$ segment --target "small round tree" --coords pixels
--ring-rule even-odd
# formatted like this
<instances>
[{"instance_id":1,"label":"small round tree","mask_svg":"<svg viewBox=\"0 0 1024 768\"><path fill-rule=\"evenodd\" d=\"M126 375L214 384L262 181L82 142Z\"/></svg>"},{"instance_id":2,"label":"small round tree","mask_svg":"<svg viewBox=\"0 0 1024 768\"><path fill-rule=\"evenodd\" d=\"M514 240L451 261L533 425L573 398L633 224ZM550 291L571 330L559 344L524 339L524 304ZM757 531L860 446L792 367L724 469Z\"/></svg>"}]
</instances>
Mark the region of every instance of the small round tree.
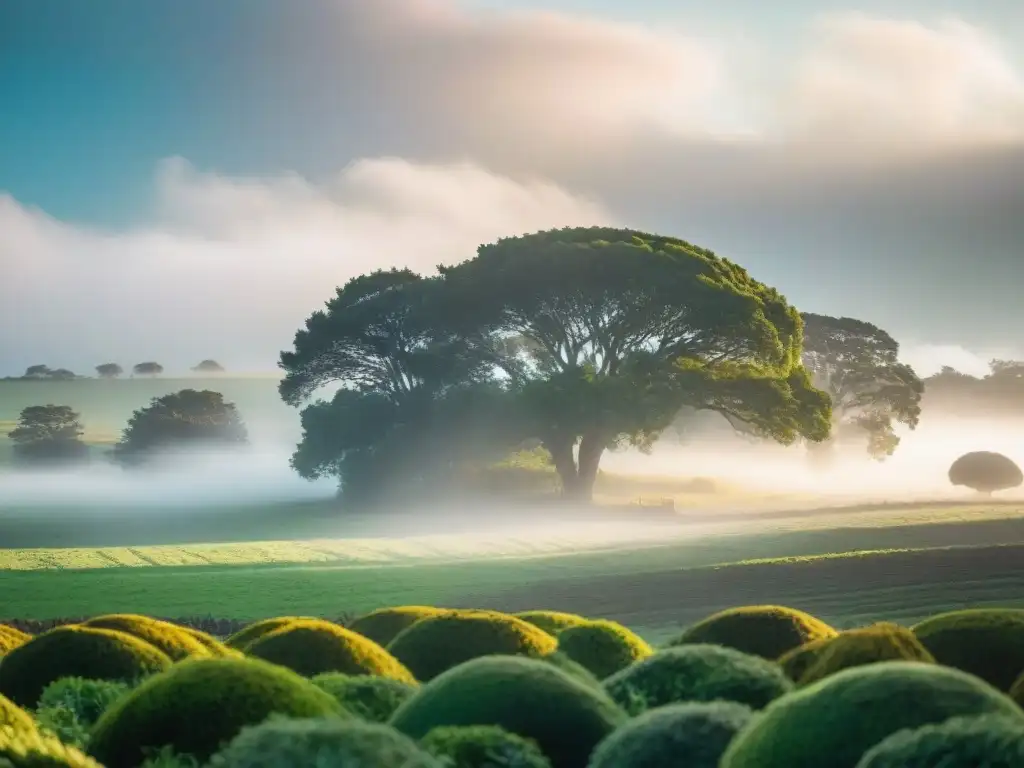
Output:
<instances>
[{"instance_id":1,"label":"small round tree","mask_svg":"<svg viewBox=\"0 0 1024 768\"><path fill-rule=\"evenodd\" d=\"M102 378L109 379L117 378L119 376L123 373L123 369L118 363L104 363L95 367L98 376Z\"/></svg>"},{"instance_id":2,"label":"small round tree","mask_svg":"<svg viewBox=\"0 0 1024 768\"><path fill-rule=\"evenodd\" d=\"M192 371L199 373L221 373L225 370L223 366L216 361L211 359L205 359L192 368Z\"/></svg>"},{"instance_id":3,"label":"small round tree","mask_svg":"<svg viewBox=\"0 0 1024 768\"><path fill-rule=\"evenodd\" d=\"M164 369L163 366L156 362L149 361L136 364L133 368L133 374L148 376L156 376L162 373Z\"/></svg>"},{"instance_id":4,"label":"small round tree","mask_svg":"<svg viewBox=\"0 0 1024 768\"><path fill-rule=\"evenodd\" d=\"M955 486L965 486L987 496L994 492L1020 486L1024 480L1024 473L1011 459L999 453L983 451L964 454L951 465L948 474L950 482Z\"/></svg>"},{"instance_id":5,"label":"small round tree","mask_svg":"<svg viewBox=\"0 0 1024 768\"><path fill-rule=\"evenodd\" d=\"M81 439L83 432L79 414L69 406L48 404L40 406L32 406L22 409L17 427L7 435L14 444L14 458L19 465L46 465L70 463L85 460L88 456L88 447Z\"/></svg>"},{"instance_id":6,"label":"small round tree","mask_svg":"<svg viewBox=\"0 0 1024 768\"><path fill-rule=\"evenodd\" d=\"M214 391L186 389L154 399L148 407L135 411L119 443L113 448L112 459L125 466L134 466L144 463L156 453L174 448L214 446L221 447L237 447L248 443L247 430L234 404L225 401L222 394Z\"/></svg>"}]
</instances>

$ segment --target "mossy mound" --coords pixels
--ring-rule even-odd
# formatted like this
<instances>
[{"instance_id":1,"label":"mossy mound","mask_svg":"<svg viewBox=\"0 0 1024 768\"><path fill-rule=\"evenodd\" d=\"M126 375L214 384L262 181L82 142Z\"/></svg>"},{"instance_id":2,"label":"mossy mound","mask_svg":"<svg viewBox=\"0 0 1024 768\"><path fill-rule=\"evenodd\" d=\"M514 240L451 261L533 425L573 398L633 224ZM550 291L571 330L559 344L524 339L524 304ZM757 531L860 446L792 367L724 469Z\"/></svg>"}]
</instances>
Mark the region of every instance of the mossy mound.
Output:
<instances>
[{"instance_id":1,"label":"mossy mound","mask_svg":"<svg viewBox=\"0 0 1024 768\"><path fill-rule=\"evenodd\" d=\"M251 643L263 636L297 621L320 620L313 617L286 616L270 618L252 623L226 639L223 644L232 649L244 652Z\"/></svg>"},{"instance_id":2,"label":"mossy mound","mask_svg":"<svg viewBox=\"0 0 1024 768\"><path fill-rule=\"evenodd\" d=\"M242 654L238 651L229 647L212 635L197 629L190 627L182 626L178 628L186 633L206 648L211 656L216 657L238 657Z\"/></svg>"},{"instance_id":3,"label":"mossy mound","mask_svg":"<svg viewBox=\"0 0 1024 768\"><path fill-rule=\"evenodd\" d=\"M954 718L942 723L896 733L871 748L857 764L857 768L1018 768L1024 765L1024 729L1017 720L996 716L971 718Z\"/></svg>"},{"instance_id":4,"label":"mossy mound","mask_svg":"<svg viewBox=\"0 0 1024 768\"><path fill-rule=\"evenodd\" d=\"M31 635L8 625L0 624L0 657L6 654L10 651L28 642L32 637Z\"/></svg>"},{"instance_id":5,"label":"mossy mound","mask_svg":"<svg viewBox=\"0 0 1024 768\"><path fill-rule=\"evenodd\" d=\"M753 719L754 713L749 707L733 702L716 701L674 704L646 712L615 731L598 746L589 764L589 768L653 768L657 766L685 766L689 768L717 768L721 757L738 732Z\"/></svg>"},{"instance_id":6,"label":"mossy mound","mask_svg":"<svg viewBox=\"0 0 1024 768\"><path fill-rule=\"evenodd\" d=\"M421 619L445 613L446 609L427 606L399 606L379 609L359 617L349 624L349 629L362 635L385 647L389 644L404 630Z\"/></svg>"},{"instance_id":7,"label":"mossy mound","mask_svg":"<svg viewBox=\"0 0 1024 768\"><path fill-rule=\"evenodd\" d=\"M58 736L65 743L80 747L86 743L89 730L112 705L130 691L129 683L105 680L90 680L82 678L62 678L49 685L42 693L36 711L37 721Z\"/></svg>"},{"instance_id":8,"label":"mossy mound","mask_svg":"<svg viewBox=\"0 0 1024 768\"><path fill-rule=\"evenodd\" d=\"M36 730L36 725L31 715L13 702L4 696L0 694L0 726L10 727L16 729L21 729Z\"/></svg>"},{"instance_id":9,"label":"mossy mound","mask_svg":"<svg viewBox=\"0 0 1024 768\"><path fill-rule=\"evenodd\" d=\"M170 658L160 650L134 636L118 631L70 625L56 628L39 635L6 655L0 667L0 692L22 707L35 707L43 691L50 683L65 677L78 677L101 680L117 680L129 682L166 669L171 663Z\"/></svg>"},{"instance_id":10,"label":"mossy mound","mask_svg":"<svg viewBox=\"0 0 1024 768\"><path fill-rule=\"evenodd\" d=\"M800 679L809 667L813 665L823 650L834 638L828 637L809 642L787 652L778 658L778 662L787 676L795 682Z\"/></svg>"},{"instance_id":11,"label":"mossy mound","mask_svg":"<svg viewBox=\"0 0 1024 768\"><path fill-rule=\"evenodd\" d=\"M665 649L603 681L610 697L631 714L638 714L649 709L682 702L708 702L718 700L737 702L758 710L790 691L793 685L776 663L726 647L711 645L686 645Z\"/></svg>"},{"instance_id":12,"label":"mossy mound","mask_svg":"<svg viewBox=\"0 0 1024 768\"><path fill-rule=\"evenodd\" d=\"M362 722L358 720L292 719L274 718L262 724L246 728L210 761L209 768L280 768L284 766L350 766L362 768L442 768L439 764L413 741L387 726Z\"/></svg>"},{"instance_id":13,"label":"mossy mound","mask_svg":"<svg viewBox=\"0 0 1024 768\"><path fill-rule=\"evenodd\" d=\"M561 651L555 651L540 658L546 663L549 663L583 683L593 688L602 689L602 683L595 675L577 662L573 660Z\"/></svg>"},{"instance_id":14,"label":"mossy mound","mask_svg":"<svg viewBox=\"0 0 1024 768\"><path fill-rule=\"evenodd\" d=\"M412 738L421 739L436 727L446 726L496 725L537 743L555 768L584 768L595 746L629 718L627 714L602 692L579 681L549 663L529 658L492 656L472 660L446 672L421 688L417 694L399 708L390 723Z\"/></svg>"},{"instance_id":15,"label":"mossy mound","mask_svg":"<svg viewBox=\"0 0 1024 768\"><path fill-rule=\"evenodd\" d=\"M543 630L518 618L497 612L477 611L450 611L421 619L402 631L388 646L388 651L411 671L417 680L425 682L450 669L477 657L492 655L518 655L537 659L557 650L557 641Z\"/></svg>"},{"instance_id":16,"label":"mossy mound","mask_svg":"<svg viewBox=\"0 0 1024 768\"><path fill-rule=\"evenodd\" d=\"M926 663L936 663L933 657L910 630L891 623L880 623L871 626L842 632L817 651L813 660L797 681L797 685L807 685L847 668L885 661L916 661Z\"/></svg>"},{"instance_id":17,"label":"mossy mound","mask_svg":"<svg viewBox=\"0 0 1024 768\"><path fill-rule=\"evenodd\" d=\"M513 614L518 618L528 622L554 636L566 629L584 624L588 622L587 618L574 614L554 611L534 610Z\"/></svg>"},{"instance_id":18,"label":"mossy mound","mask_svg":"<svg viewBox=\"0 0 1024 768\"><path fill-rule=\"evenodd\" d=\"M955 669L917 662L892 661L850 668L786 695L769 705L758 718L740 733L723 756L721 768L848 768L854 768L866 751L897 731L941 722L957 716L1003 715L1013 718L1024 728L1024 714L1011 699L977 678Z\"/></svg>"},{"instance_id":19,"label":"mossy mound","mask_svg":"<svg viewBox=\"0 0 1024 768\"><path fill-rule=\"evenodd\" d=\"M652 655L654 651L648 643L632 631L618 623L603 620L589 622L565 629L557 635L558 650L587 669L599 679L603 679L624 669L634 663Z\"/></svg>"},{"instance_id":20,"label":"mossy mound","mask_svg":"<svg viewBox=\"0 0 1024 768\"><path fill-rule=\"evenodd\" d=\"M104 768L100 764L91 759L76 748L64 744L54 737L34 729L27 730L0 725L0 766L14 768Z\"/></svg>"},{"instance_id":21,"label":"mossy mound","mask_svg":"<svg viewBox=\"0 0 1024 768\"><path fill-rule=\"evenodd\" d=\"M247 647L246 653L250 656L287 667L300 674L309 677L328 672L339 672L351 675L373 675L414 684L415 679L408 669L380 645L359 634L327 621L306 620L293 622L261 637Z\"/></svg>"},{"instance_id":22,"label":"mossy mound","mask_svg":"<svg viewBox=\"0 0 1024 768\"><path fill-rule=\"evenodd\" d=\"M1003 691L1009 691L1017 677L1024 672L1024 609L972 609L945 613L927 619L912 627L912 632L938 663L965 671L975 675Z\"/></svg>"},{"instance_id":23,"label":"mossy mound","mask_svg":"<svg viewBox=\"0 0 1024 768\"><path fill-rule=\"evenodd\" d=\"M312 677L311 682L335 698L345 710L365 720L372 722L385 722L391 717L401 704L413 696L418 689L418 685L388 678L372 676L352 676L340 673L327 673Z\"/></svg>"},{"instance_id":24,"label":"mossy mound","mask_svg":"<svg viewBox=\"0 0 1024 768\"><path fill-rule=\"evenodd\" d=\"M448 768L551 768L550 762L535 742L509 732L497 726L442 726L431 731L420 741L423 749L436 757Z\"/></svg>"},{"instance_id":25,"label":"mossy mound","mask_svg":"<svg viewBox=\"0 0 1024 768\"><path fill-rule=\"evenodd\" d=\"M147 680L108 710L93 729L89 749L91 754L109 768L137 766L148 751L166 748L204 760L233 738L246 726L260 723L275 713L297 718L314 717L350 717L332 697L292 671L276 665L253 659L229 658L188 659Z\"/></svg>"},{"instance_id":26,"label":"mossy mound","mask_svg":"<svg viewBox=\"0 0 1024 768\"><path fill-rule=\"evenodd\" d=\"M209 650L201 643L178 626L167 622L140 615L128 614L112 614L93 618L85 622L81 626L100 629L114 630L126 633L138 638L161 650L174 662L191 657L207 657L211 655Z\"/></svg>"},{"instance_id":27,"label":"mossy mound","mask_svg":"<svg viewBox=\"0 0 1024 768\"><path fill-rule=\"evenodd\" d=\"M833 637L838 633L835 629L807 613L782 606L761 605L734 608L719 612L686 629L678 638L669 642L669 646L688 644L714 644L732 648L768 659L775 660L787 652L809 642L823 638Z\"/></svg>"}]
</instances>

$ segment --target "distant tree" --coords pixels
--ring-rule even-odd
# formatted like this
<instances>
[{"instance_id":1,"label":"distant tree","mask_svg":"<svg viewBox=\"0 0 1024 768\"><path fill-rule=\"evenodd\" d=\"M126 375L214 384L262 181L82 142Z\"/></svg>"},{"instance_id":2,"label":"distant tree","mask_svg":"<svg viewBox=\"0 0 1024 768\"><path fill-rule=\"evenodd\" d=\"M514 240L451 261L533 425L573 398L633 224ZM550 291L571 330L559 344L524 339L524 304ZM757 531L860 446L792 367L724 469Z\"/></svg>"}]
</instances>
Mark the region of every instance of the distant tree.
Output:
<instances>
[{"instance_id":1,"label":"distant tree","mask_svg":"<svg viewBox=\"0 0 1024 768\"><path fill-rule=\"evenodd\" d=\"M832 399L833 441L851 437L866 437L868 454L880 461L894 452L901 439L895 434L894 424L903 424L911 429L917 428L921 411L920 402L925 387L912 368L898 359L899 345L889 334L876 326L860 320L804 313L803 362L815 385L828 393ZM828 449L830 442L818 446L816 450Z\"/></svg>"},{"instance_id":2,"label":"distant tree","mask_svg":"<svg viewBox=\"0 0 1024 768\"><path fill-rule=\"evenodd\" d=\"M133 366L133 373L137 375L156 376L162 373L164 369L163 366L156 362L143 362Z\"/></svg>"},{"instance_id":3,"label":"distant tree","mask_svg":"<svg viewBox=\"0 0 1024 768\"><path fill-rule=\"evenodd\" d=\"M957 459L951 466L948 472L949 481L955 486L965 486L987 496L994 492L1020 486L1024 480L1024 475L1019 467L1009 458L999 453L982 451L965 454Z\"/></svg>"},{"instance_id":4,"label":"distant tree","mask_svg":"<svg viewBox=\"0 0 1024 768\"><path fill-rule=\"evenodd\" d=\"M191 369L195 372L206 373L219 373L224 372L225 369L216 361L211 359L207 359L202 361Z\"/></svg>"},{"instance_id":5,"label":"distant tree","mask_svg":"<svg viewBox=\"0 0 1024 768\"><path fill-rule=\"evenodd\" d=\"M155 454L170 449L195 448L214 446L239 446L248 443L247 430L234 404L225 401L222 394L214 391L187 389L153 399L149 406L135 411L122 435L120 442L113 449L112 458L124 466L133 466L145 463Z\"/></svg>"},{"instance_id":6,"label":"distant tree","mask_svg":"<svg viewBox=\"0 0 1024 768\"><path fill-rule=\"evenodd\" d=\"M100 377L108 379L116 378L123 373L123 369L118 363L107 363L96 366L95 370Z\"/></svg>"},{"instance_id":7,"label":"distant tree","mask_svg":"<svg viewBox=\"0 0 1024 768\"><path fill-rule=\"evenodd\" d=\"M68 380L73 380L79 377L73 372L64 368L61 368L50 371L48 378L55 380L59 380L63 381Z\"/></svg>"},{"instance_id":8,"label":"distant tree","mask_svg":"<svg viewBox=\"0 0 1024 768\"><path fill-rule=\"evenodd\" d=\"M39 365L34 365L27 368L25 374L25 378L44 378L50 376L51 370L48 365L37 364Z\"/></svg>"},{"instance_id":9,"label":"distant tree","mask_svg":"<svg viewBox=\"0 0 1024 768\"><path fill-rule=\"evenodd\" d=\"M14 455L17 463L27 465L70 463L87 459L89 447L81 441L83 430L78 413L68 406L48 404L40 406L32 406L22 409L17 427L7 435L14 444Z\"/></svg>"}]
</instances>

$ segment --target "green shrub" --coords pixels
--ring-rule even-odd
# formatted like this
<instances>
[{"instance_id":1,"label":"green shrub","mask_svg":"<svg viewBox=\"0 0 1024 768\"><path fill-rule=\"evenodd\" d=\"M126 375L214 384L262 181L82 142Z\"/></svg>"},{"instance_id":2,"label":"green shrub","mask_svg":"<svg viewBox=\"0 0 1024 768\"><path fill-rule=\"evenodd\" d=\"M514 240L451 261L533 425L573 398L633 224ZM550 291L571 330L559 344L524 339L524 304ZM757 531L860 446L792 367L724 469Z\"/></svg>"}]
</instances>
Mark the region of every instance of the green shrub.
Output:
<instances>
[{"instance_id":1,"label":"green shrub","mask_svg":"<svg viewBox=\"0 0 1024 768\"><path fill-rule=\"evenodd\" d=\"M349 625L349 629L362 635L385 647L392 642L397 635L420 619L438 615L447 610L429 606L399 606L379 609L364 615L356 619Z\"/></svg>"},{"instance_id":2,"label":"green shrub","mask_svg":"<svg viewBox=\"0 0 1024 768\"><path fill-rule=\"evenodd\" d=\"M17 729L25 729L34 730L36 727L34 720L30 714L4 696L0 694L0 726L11 727Z\"/></svg>"},{"instance_id":3,"label":"green shrub","mask_svg":"<svg viewBox=\"0 0 1024 768\"><path fill-rule=\"evenodd\" d=\"M604 681L604 686L611 698L633 715L649 709L682 702L708 702L718 700L737 702L758 710L792 689L792 684L776 663L729 648L712 645L686 645L666 649L620 672Z\"/></svg>"},{"instance_id":4,"label":"green shrub","mask_svg":"<svg viewBox=\"0 0 1024 768\"><path fill-rule=\"evenodd\" d=\"M118 631L69 625L56 628L42 634L9 653L0 666L0 692L22 706L35 707L43 691L50 683L65 677L78 677L100 680L113 680L129 682L167 668L172 663L166 654L149 644L131 635Z\"/></svg>"},{"instance_id":5,"label":"green shrub","mask_svg":"<svg viewBox=\"0 0 1024 768\"><path fill-rule=\"evenodd\" d=\"M795 682L799 680L807 670L817 659L822 650L835 638L827 637L811 641L789 651L778 658L778 663L789 678Z\"/></svg>"},{"instance_id":6,"label":"green shrub","mask_svg":"<svg viewBox=\"0 0 1024 768\"><path fill-rule=\"evenodd\" d=\"M651 656L654 652L650 645L640 637L627 628L615 622L601 620L589 622L565 629L557 635L558 649L588 670L599 679L603 679L629 666L635 662Z\"/></svg>"},{"instance_id":7,"label":"green shrub","mask_svg":"<svg viewBox=\"0 0 1024 768\"><path fill-rule=\"evenodd\" d=\"M155 751L141 764L140 768L201 768L202 765L200 761L191 755L177 753L167 747Z\"/></svg>"},{"instance_id":8,"label":"green shrub","mask_svg":"<svg viewBox=\"0 0 1024 768\"><path fill-rule=\"evenodd\" d=\"M104 768L76 748L62 743L55 737L32 729L20 729L7 726L0 726L0 766L10 766L14 768Z\"/></svg>"},{"instance_id":9,"label":"green shrub","mask_svg":"<svg viewBox=\"0 0 1024 768\"><path fill-rule=\"evenodd\" d=\"M806 685L847 668L885 661L916 661L934 664L934 659L910 630L894 624L880 623L867 627L845 631L829 641L815 653L815 657L797 681L798 685Z\"/></svg>"},{"instance_id":10,"label":"green shrub","mask_svg":"<svg viewBox=\"0 0 1024 768\"><path fill-rule=\"evenodd\" d=\"M267 634L297 621L320 620L313 617L306 617L286 616L284 617L275 617L252 623L229 637L224 643L227 647L244 652L252 642Z\"/></svg>"},{"instance_id":11,"label":"green shrub","mask_svg":"<svg viewBox=\"0 0 1024 768\"><path fill-rule=\"evenodd\" d=\"M382 647L362 635L326 621L306 620L297 621L264 635L250 644L245 651L248 655L287 667L307 677L328 672L339 672L352 675L373 675L411 683L416 681L411 672Z\"/></svg>"},{"instance_id":12,"label":"green shrub","mask_svg":"<svg viewBox=\"0 0 1024 768\"><path fill-rule=\"evenodd\" d=\"M207 633L191 627L182 626L178 628L193 638L205 647L210 653L209 655L216 657L237 657L241 654L234 649L230 648L215 637Z\"/></svg>"},{"instance_id":13,"label":"green shrub","mask_svg":"<svg viewBox=\"0 0 1024 768\"><path fill-rule=\"evenodd\" d=\"M615 731L598 746L589 764L589 768L654 768L660 766L685 766L689 768L718 768L720 758L737 733L750 722L755 715L749 707L733 702L693 702L670 705L646 712Z\"/></svg>"},{"instance_id":14,"label":"green shrub","mask_svg":"<svg viewBox=\"0 0 1024 768\"><path fill-rule=\"evenodd\" d=\"M929 618L914 626L912 630L918 639L940 664L957 668L975 675L1003 691L1008 691L1016 679L1024 670L1024 609L972 609L945 613Z\"/></svg>"},{"instance_id":15,"label":"green shrub","mask_svg":"<svg viewBox=\"0 0 1024 768\"><path fill-rule=\"evenodd\" d=\"M555 768L583 768L597 743L629 717L602 692L579 681L552 665L535 659L507 656L491 656L472 660L448 671L426 684L394 714L390 723L412 738L421 739L436 727L447 726L495 725L537 743Z\"/></svg>"},{"instance_id":16,"label":"green shrub","mask_svg":"<svg viewBox=\"0 0 1024 768\"><path fill-rule=\"evenodd\" d=\"M1008 697L977 678L954 669L917 662L892 661L850 668L786 695L769 705L762 714L738 735L723 757L721 768L847 768L854 768L863 754L876 744L897 731L945 721L953 717L992 714L1001 714L1014 718L1024 728L1024 713Z\"/></svg>"},{"instance_id":17,"label":"green shrub","mask_svg":"<svg viewBox=\"0 0 1024 768\"><path fill-rule=\"evenodd\" d=\"M230 658L189 659L147 680L105 712L92 731L89 752L109 768L120 768L138 765L148 752L166 747L205 760L246 726L261 723L274 712L293 717L350 717L331 696L288 669L254 659Z\"/></svg>"},{"instance_id":18,"label":"green shrub","mask_svg":"<svg viewBox=\"0 0 1024 768\"><path fill-rule=\"evenodd\" d=\"M13 627L4 624L0 624L0 658L12 650L24 644L30 640L32 636Z\"/></svg>"},{"instance_id":19,"label":"green shrub","mask_svg":"<svg viewBox=\"0 0 1024 768\"><path fill-rule=\"evenodd\" d=\"M785 653L806 643L822 638L833 637L837 634L836 630L818 619L804 612L780 606L763 605L739 607L717 613L686 629L678 638L669 642L669 646L688 644L713 644L725 646L775 661Z\"/></svg>"},{"instance_id":20,"label":"green shrub","mask_svg":"<svg viewBox=\"0 0 1024 768\"><path fill-rule=\"evenodd\" d=\"M554 611L534 610L513 614L518 618L532 624L554 636L565 629L587 623L587 618L574 614Z\"/></svg>"},{"instance_id":21,"label":"green shrub","mask_svg":"<svg viewBox=\"0 0 1024 768\"><path fill-rule=\"evenodd\" d=\"M36 718L40 725L57 735L62 742L80 747L85 746L89 730L106 710L131 690L127 683L104 680L92 680L68 677L55 681L44 689L37 707Z\"/></svg>"},{"instance_id":22,"label":"green shrub","mask_svg":"<svg viewBox=\"0 0 1024 768\"><path fill-rule=\"evenodd\" d=\"M1024 730L1018 720L997 716L986 716L971 718L954 718L941 723L895 733L870 749L857 764L857 768L1019 768L1024 765Z\"/></svg>"},{"instance_id":23,"label":"green shrub","mask_svg":"<svg viewBox=\"0 0 1024 768\"><path fill-rule=\"evenodd\" d=\"M439 768L437 762L413 741L387 726L362 722L357 720L299 719L290 720L275 718L260 725L246 728L227 746L210 760L210 768L281 768L285 766L349 766L363 768Z\"/></svg>"},{"instance_id":24,"label":"green shrub","mask_svg":"<svg viewBox=\"0 0 1024 768\"><path fill-rule=\"evenodd\" d=\"M602 682L591 672L562 652L557 650L542 657L540 660L549 663L583 683L593 688L602 689Z\"/></svg>"},{"instance_id":25,"label":"green shrub","mask_svg":"<svg viewBox=\"0 0 1024 768\"><path fill-rule=\"evenodd\" d=\"M383 677L359 676L352 676L341 673L325 673L312 678L311 682L335 698L345 710L365 720L373 722L386 722L402 704L416 692L418 685Z\"/></svg>"},{"instance_id":26,"label":"green shrub","mask_svg":"<svg viewBox=\"0 0 1024 768\"><path fill-rule=\"evenodd\" d=\"M413 673L416 679L425 682L466 661L486 655L517 655L539 658L554 652L558 646L556 640L542 630L522 620L506 614L482 611L452 611L421 619L401 632L388 646L388 650Z\"/></svg>"},{"instance_id":27,"label":"green shrub","mask_svg":"<svg viewBox=\"0 0 1024 768\"><path fill-rule=\"evenodd\" d=\"M173 662L190 657L206 657L211 655L208 649L200 642L176 625L144 616L131 614L112 614L94 618L82 623L81 626L120 631L138 638L163 651Z\"/></svg>"},{"instance_id":28,"label":"green shrub","mask_svg":"<svg viewBox=\"0 0 1024 768\"><path fill-rule=\"evenodd\" d=\"M447 768L551 768L551 763L534 742L495 726L443 726L432 730L421 740L421 746Z\"/></svg>"}]
</instances>

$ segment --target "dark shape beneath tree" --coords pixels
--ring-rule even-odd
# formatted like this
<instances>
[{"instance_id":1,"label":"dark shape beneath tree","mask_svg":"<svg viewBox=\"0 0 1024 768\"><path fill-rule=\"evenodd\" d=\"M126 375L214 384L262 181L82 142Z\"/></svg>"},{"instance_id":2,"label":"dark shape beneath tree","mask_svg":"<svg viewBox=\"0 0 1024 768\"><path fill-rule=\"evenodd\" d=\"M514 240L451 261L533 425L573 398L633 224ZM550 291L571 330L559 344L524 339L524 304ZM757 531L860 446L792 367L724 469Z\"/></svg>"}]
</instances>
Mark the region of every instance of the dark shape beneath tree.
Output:
<instances>
[{"instance_id":1,"label":"dark shape beneath tree","mask_svg":"<svg viewBox=\"0 0 1024 768\"><path fill-rule=\"evenodd\" d=\"M832 400L833 440L811 445L815 453L831 448L836 440L847 438L866 438L868 454L877 460L883 460L894 452L900 441L894 430L895 422L914 429L919 422L924 386L912 368L898 359L899 345L888 333L869 323L856 319L803 313L804 333L803 364L811 374L814 384L829 394Z\"/></svg>"},{"instance_id":2,"label":"dark shape beneath tree","mask_svg":"<svg viewBox=\"0 0 1024 768\"><path fill-rule=\"evenodd\" d=\"M22 409L17 427L7 435L14 444L14 458L17 464L27 466L44 466L80 462L88 458L88 446L80 439L84 433L78 413L68 406L49 404Z\"/></svg>"},{"instance_id":3,"label":"dark shape beneath tree","mask_svg":"<svg viewBox=\"0 0 1024 768\"><path fill-rule=\"evenodd\" d=\"M133 373L137 375L156 376L162 373L164 369L163 366L156 362L149 361L136 364L133 368Z\"/></svg>"},{"instance_id":4,"label":"dark shape beneath tree","mask_svg":"<svg viewBox=\"0 0 1024 768\"><path fill-rule=\"evenodd\" d=\"M95 367L97 374L100 378L111 379L116 378L122 374L123 374L123 369L118 363L105 363Z\"/></svg>"},{"instance_id":5,"label":"dark shape beneath tree","mask_svg":"<svg viewBox=\"0 0 1024 768\"><path fill-rule=\"evenodd\" d=\"M149 406L135 411L122 435L121 441L112 450L112 458L125 467L143 464L164 451L216 447L239 447L248 443L247 430L234 404L225 401L222 394L214 391L187 389L153 399Z\"/></svg>"}]
</instances>

